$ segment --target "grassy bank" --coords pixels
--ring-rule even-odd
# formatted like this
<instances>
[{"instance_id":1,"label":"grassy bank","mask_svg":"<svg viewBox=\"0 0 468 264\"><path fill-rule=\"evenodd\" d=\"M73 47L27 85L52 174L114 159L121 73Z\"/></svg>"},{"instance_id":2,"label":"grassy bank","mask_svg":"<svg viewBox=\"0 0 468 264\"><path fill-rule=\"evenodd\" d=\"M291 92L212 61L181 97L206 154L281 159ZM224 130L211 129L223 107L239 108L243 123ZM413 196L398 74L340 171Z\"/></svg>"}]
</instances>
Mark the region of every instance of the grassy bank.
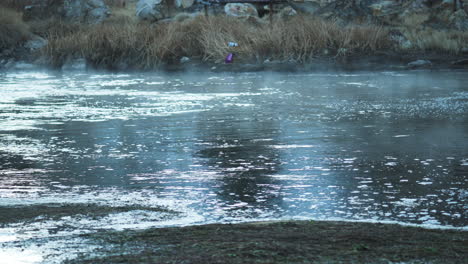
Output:
<instances>
[{"instance_id":1,"label":"grassy bank","mask_svg":"<svg viewBox=\"0 0 468 264\"><path fill-rule=\"evenodd\" d=\"M302 221L292 221L290 222L256 223L225 225L218 224L177 228L151 229L147 230L100 233L86 236L109 246L104 251L94 252L103 257L82 256L78 259L68 261L69 264L98 263L290 263L452 263L465 263L468 256L468 232L448 230L434 230L385 224Z\"/></svg>"},{"instance_id":2,"label":"grassy bank","mask_svg":"<svg viewBox=\"0 0 468 264\"><path fill-rule=\"evenodd\" d=\"M19 12L30 0L20 1L6 0L0 4L0 50L20 46L33 34L41 36L49 42L30 59L41 57L41 62L54 67L60 67L65 63L77 58L84 58L89 65L100 68L151 69L164 65L177 65L182 57L188 57L195 61L214 63L223 61L228 53L235 53L235 63L261 63L266 60L275 61L293 61L297 63L307 63L320 58L357 58L389 53L402 55L425 54L449 55L455 57L468 49L468 32L453 30L438 30L423 26L419 18L409 17L410 21L399 25L383 25L349 23L345 26L332 20L326 20L317 16L298 15L293 17L276 16L271 26L267 17L259 18L239 19L222 15L206 17L199 14L178 14L170 20L153 24L137 21L134 13L135 2L131 1L125 6L118 5L119 1L107 1L112 10L112 14L103 24L93 25L67 22L56 18L23 22ZM227 47L229 41L239 42L239 47Z\"/></svg>"},{"instance_id":3,"label":"grassy bank","mask_svg":"<svg viewBox=\"0 0 468 264\"><path fill-rule=\"evenodd\" d=\"M386 30L380 27L366 26L357 26L341 27L336 23L324 21L316 18L299 16L288 20L277 20L272 27L256 20L250 21L243 21L233 18L223 16L209 17L198 16L187 20L154 25L143 23L134 23L126 20L94 26L82 26L57 35L55 28L51 28L46 34L50 44L42 52L52 65L58 66L71 57L83 57L93 65L100 67L111 67L120 63L126 63L135 68L152 68L164 63L177 63L181 57L197 58L201 60L214 62L222 60L230 52L235 53L236 61L245 62L258 62L266 59L275 60L295 60L299 62L305 62L316 56L330 55L335 56L342 56L354 53L370 53L389 48L388 34ZM231 48L226 45L230 41L235 41L239 43L239 47Z\"/></svg>"}]
</instances>

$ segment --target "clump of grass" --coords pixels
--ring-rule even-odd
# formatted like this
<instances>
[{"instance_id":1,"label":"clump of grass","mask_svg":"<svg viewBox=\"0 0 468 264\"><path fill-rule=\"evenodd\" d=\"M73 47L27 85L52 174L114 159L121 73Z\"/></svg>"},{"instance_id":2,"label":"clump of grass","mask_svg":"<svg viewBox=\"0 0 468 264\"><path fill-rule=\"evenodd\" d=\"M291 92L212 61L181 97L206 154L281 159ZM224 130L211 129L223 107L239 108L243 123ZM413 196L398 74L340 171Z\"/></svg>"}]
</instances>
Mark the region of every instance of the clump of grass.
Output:
<instances>
[{"instance_id":1,"label":"clump of grass","mask_svg":"<svg viewBox=\"0 0 468 264\"><path fill-rule=\"evenodd\" d=\"M29 23L30 31L35 34L45 38L56 38L63 37L78 33L81 30L87 26L87 25L75 22L71 22L65 21L60 18L54 17L49 18L49 19L33 21L32 23Z\"/></svg>"},{"instance_id":2,"label":"clump of grass","mask_svg":"<svg viewBox=\"0 0 468 264\"><path fill-rule=\"evenodd\" d=\"M421 30L415 29L407 29L402 31L407 39L411 41L414 49L427 52L430 51L441 51L447 53L453 54L457 54L461 52L463 48L468 48L468 32L464 31L452 30L442 31L431 29L425 29Z\"/></svg>"},{"instance_id":3,"label":"clump of grass","mask_svg":"<svg viewBox=\"0 0 468 264\"><path fill-rule=\"evenodd\" d=\"M44 54L50 59L53 64L58 66L70 56L81 56L95 66L110 67L120 62L124 62L135 68L152 68L164 63L174 63L184 56L201 58L206 61L217 61L222 59L230 52L235 52L237 60L244 61L250 61L267 58L284 60L293 59L302 62L306 62L315 56L319 56L324 48L339 56L362 52L374 52L389 46L388 35L386 30L380 27L372 26L356 26L340 27L337 23L325 21L310 17L299 16L288 20L278 20L271 26L261 21L241 20L224 16L205 17L199 16L181 21L153 25L146 23L137 23L127 20L123 20L119 23L105 23L101 25L84 27L71 35L52 35L49 39L49 44L44 50ZM234 49L227 46L228 41L237 41L240 45Z\"/></svg>"},{"instance_id":4,"label":"clump of grass","mask_svg":"<svg viewBox=\"0 0 468 264\"><path fill-rule=\"evenodd\" d=\"M11 48L28 39L29 35L29 30L28 25L23 22L21 18L21 14L11 9L7 8L0 8L0 50Z\"/></svg>"}]
</instances>

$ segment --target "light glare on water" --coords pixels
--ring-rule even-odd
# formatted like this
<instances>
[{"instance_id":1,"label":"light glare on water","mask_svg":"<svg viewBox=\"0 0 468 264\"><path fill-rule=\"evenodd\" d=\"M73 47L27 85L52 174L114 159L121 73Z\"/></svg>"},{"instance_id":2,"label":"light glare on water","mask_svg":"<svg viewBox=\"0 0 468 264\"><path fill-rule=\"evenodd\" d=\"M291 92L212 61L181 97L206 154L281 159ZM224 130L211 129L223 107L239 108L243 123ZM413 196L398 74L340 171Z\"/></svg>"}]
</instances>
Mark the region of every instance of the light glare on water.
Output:
<instances>
[{"instance_id":1,"label":"light glare on water","mask_svg":"<svg viewBox=\"0 0 468 264\"><path fill-rule=\"evenodd\" d=\"M429 226L466 228L468 156L468 76L462 72L424 72L302 73L182 74L136 73L132 74L31 72L7 72L0 75L0 213L8 214L8 208L31 205L90 203L108 206L140 205L149 208L162 206L181 213L171 217L158 212L139 210L116 213L97 219L77 214L54 219L42 218L0 225L0 255L15 256L18 244L30 251L29 258L18 258L18 263L41 262L44 255L60 253L65 247L56 245L69 236L112 228L116 229L273 219L334 219L396 222Z\"/></svg>"}]
</instances>

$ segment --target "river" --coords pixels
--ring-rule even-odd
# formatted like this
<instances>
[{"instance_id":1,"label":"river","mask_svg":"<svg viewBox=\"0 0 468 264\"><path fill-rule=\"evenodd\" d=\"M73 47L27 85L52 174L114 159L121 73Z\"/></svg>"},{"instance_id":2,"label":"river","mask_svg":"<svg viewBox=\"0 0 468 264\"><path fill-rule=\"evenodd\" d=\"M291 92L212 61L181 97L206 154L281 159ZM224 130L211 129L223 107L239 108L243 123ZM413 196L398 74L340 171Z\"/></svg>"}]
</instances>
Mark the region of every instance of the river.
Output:
<instances>
[{"instance_id":1,"label":"river","mask_svg":"<svg viewBox=\"0 0 468 264\"><path fill-rule=\"evenodd\" d=\"M467 228L468 168L468 73L453 71L323 72L305 73L119 73L72 71L20 70L0 72L0 213L8 215L10 208L47 204L98 204L112 207L134 205L150 207L161 206L180 213L173 217L161 217L161 213L142 209L110 214L100 218L75 215L53 218L37 218L0 225L0 255L14 263L34 263L44 261L45 257L58 262L74 253L94 248L77 238L78 234L113 228L117 229L281 219L347 220L394 222L432 227Z\"/></svg>"}]
</instances>

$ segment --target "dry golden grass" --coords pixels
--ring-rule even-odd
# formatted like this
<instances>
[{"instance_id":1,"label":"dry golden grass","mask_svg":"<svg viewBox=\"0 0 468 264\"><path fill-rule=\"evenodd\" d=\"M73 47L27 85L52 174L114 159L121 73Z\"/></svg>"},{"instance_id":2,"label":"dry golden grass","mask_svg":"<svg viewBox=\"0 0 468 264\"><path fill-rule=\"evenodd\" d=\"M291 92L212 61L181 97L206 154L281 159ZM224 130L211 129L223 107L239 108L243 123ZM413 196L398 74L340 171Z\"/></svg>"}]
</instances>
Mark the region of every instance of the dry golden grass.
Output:
<instances>
[{"instance_id":1,"label":"dry golden grass","mask_svg":"<svg viewBox=\"0 0 468 264\"><path fill-rule=\"evenodd\" d=\"M28 25L23 22L21 18L21 14L11 9L7 8L0 7L0 50L14 47L20 43L26 40L29 36L29 30Z\"/></svg>"},{"instance_id":2,"label":"dry golden grass","mask_svg":"<svg viewBox=\"0 0 468 264\"><path fill-rule=\"evenodd\" d=\"M136 6L136 1L124 0L126 1L120 0L105 0L104 2L108 5L111 11L111 16L107 19L107 23L122 23L124 22L137 23L137 18L135 14Z\"/></svg>"},{"instance_id":3,"label":"dry golden grass","mask_svg":"<svg viewBox=\"0 0 468 264\"><path fill-rule=\"evenodd\" d=\"M410 40L413 45L413 49L426 52L431 51L440 51L445 53L458 54L464 48L468 48L468 32L464 31L452 30L446 31L442 31L431 29L418 30L416 29L407 29L403 30L403 34Z\"/></svg>"},{"instance_id":4,"label":"dry golden grass","mask_svg":"<svg viewBox=\"0 0 468 264\"><path fill-rule=\"evenodd\" d=\"M405 26L411 28L417 28L430 19L430 13L414 13L403 17L402 23L402 26Z\"/></svg>"},{"instance_id":5,"label":"dry golden grass","mask_svg":"<svg viewBox=\"0 0 468 264\"><path fill-rule=\"evenodd\" d=\"M362 52L372 52L389 47L388 35L385 29L373 26L359 26L341 27L335 23L308 17L299 16L288 20L276 20L272 27L267 23L253 21L244 21L224 16L207 17L199 16L178 22L152 25L145 23L134 23L128 20L119 20L119 24L107 22L96 26L83 26L74 33L62 35L58 34L49 36L49 45L44 49L44 53L54 65L59 65L70 56L77 56L84 57L91 63L97 66L110 67L114 66L120 62L124 62L135 68L152 68L162 63L174 63L184 56L201 58L206 61L214 61L221 60L230 52L235 52L237 60L246 61L262 60L267 58L284 60L293 59L304 62L320 54L325 48L338 56ZM231 48L226 45L230 41L235 41L239 43L239 47Z\"/></svg>"}]
</instances>

